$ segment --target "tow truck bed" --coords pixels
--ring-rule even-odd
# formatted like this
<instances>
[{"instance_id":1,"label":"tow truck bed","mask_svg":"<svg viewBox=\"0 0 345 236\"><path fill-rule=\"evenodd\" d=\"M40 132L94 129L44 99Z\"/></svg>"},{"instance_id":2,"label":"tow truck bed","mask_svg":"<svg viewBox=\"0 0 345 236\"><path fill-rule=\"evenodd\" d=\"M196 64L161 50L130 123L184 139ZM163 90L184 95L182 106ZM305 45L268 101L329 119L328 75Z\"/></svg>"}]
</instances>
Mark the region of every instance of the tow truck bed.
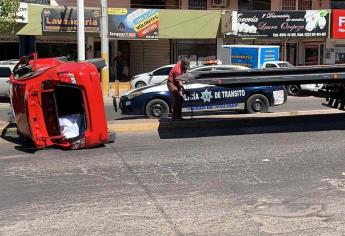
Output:
<instances>
[{"instance_id":1,"label":"tow truck bed","mask_svg":"<svg viewBox=\"0 0 345 236\"><path fill-rule=\"evenodd\" d=\"M215 85L223 85L227 87L251 85L278 85L301 84L326 83L336 83L345 82L345 65L329 65L325 66L308 66L287 68L283 68L259 70L229 71L194 72L192 73L187 73L179 78L187 83L197 83Z\"/></svg>"}]
</instances>

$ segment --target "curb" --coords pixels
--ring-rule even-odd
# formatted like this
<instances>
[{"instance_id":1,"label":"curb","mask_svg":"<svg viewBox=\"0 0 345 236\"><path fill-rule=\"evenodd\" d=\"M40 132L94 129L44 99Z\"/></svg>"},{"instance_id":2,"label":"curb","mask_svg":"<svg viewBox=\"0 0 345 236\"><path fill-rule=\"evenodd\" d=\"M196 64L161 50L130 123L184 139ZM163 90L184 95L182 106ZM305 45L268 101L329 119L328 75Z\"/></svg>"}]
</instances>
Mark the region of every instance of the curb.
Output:
<instances>
[{"instance_id":1,"label":"curb","mask_svg":"<svg viewBox=\"0 0 345 236\"><path fill-rule=\"evenodd\" d=\"M108 121L108 130L112 132L118 133L125 132L134 132L157 131L160 129L170 129L193 128L218 127L229 125L229 122L237 120L246 119L274 118L294 117L305 116L321 115L334 114L345 114L345 111L334 109L330 109L328 110L298 111L290 112L263 113L261 114L245 114L223 115L201 116L196 117L198 118L188 118L183 121L172 121L169 119L160 120L150 119L124 120L118 120ZM16 133L16 128L10 127L8 129L9 123L4 121L0 121L0 135L7 128L6 132L8 132L8 134L12 134Z\"/></svg>"}]
</instances>

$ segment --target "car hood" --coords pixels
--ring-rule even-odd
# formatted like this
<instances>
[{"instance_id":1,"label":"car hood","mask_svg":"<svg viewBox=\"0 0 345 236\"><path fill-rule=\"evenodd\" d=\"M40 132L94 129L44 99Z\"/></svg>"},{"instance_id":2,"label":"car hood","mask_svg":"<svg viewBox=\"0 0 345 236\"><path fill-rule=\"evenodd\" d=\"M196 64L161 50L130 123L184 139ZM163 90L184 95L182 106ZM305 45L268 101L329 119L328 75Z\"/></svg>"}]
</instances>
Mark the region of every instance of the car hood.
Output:
<instances>
[{"instance_id":1,"label":"car hood","mask_svg":"<svg viewBox=\"0 0 345 236\"><path fill-rule=\"evenodd\" d=\"M141 73L143 74L138 74L132 77L134 78L131 79L135 79L143 76L147 76L150 74L148 73Z\"/></svg>"}]
</instances>

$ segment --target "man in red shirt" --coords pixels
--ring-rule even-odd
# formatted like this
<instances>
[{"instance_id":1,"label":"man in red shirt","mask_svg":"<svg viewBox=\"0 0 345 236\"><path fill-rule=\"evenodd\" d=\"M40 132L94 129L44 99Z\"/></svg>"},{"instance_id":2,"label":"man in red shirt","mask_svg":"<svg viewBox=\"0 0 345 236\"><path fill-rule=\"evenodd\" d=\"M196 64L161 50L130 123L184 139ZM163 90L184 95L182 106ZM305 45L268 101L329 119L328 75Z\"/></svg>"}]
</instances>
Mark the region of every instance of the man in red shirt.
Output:
<instances>
[{"instance_id":1,"label":"man in red shirt","mask_svg":"<svg viewBox=\"0 0 345 236\"><path fill-rule=\"evenodd\" d=\"M167 84L170 93L173 99L172 116L172 120L183 120L182 115L182 104L184 92L182 81L179 80L178 77L185 73L188 68L189 68L190 62L187 58L183 58L180 63L179 61L171 70L168 77Z\"/></svg>"}]
</instances>

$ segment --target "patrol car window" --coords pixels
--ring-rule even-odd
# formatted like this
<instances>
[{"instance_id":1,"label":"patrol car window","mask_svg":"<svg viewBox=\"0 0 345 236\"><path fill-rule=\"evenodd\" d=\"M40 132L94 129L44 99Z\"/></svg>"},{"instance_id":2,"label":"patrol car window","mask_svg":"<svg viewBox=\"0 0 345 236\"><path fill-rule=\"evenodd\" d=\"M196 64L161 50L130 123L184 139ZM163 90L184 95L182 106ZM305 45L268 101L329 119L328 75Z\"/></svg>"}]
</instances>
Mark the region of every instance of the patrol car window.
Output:
<instances>
[{"instance_id":1,"label":"patrol car window","mask_svg":"<svg viewBox=\"0 0 345 236\"><path fill-rule=\"evenodd\" d=\"M173 68L169 67L164 67L166 68L162 68L155 71L153 73L154 76L159 76L164 75L168 76L170 72L170 70Z\"/></svg>"},{"instance_id":2,"label":"patrol car window","mask_svg":"<svg viewBox=\"0 0 345 236\"><path fill-rule=\"evenodd\" d=\"M274 64L266 64L266 68L275 68L278 67Z\"/></svg>"},{"instance_id":3,"label":"patrol car window","mask_svg":"<svg viewBox=\"0 0 345 236\"><path fill-rule=\"evenodd\" d=\"M0 77L10 77L11 73L11 69L7 67L0 67Z\"/></svg>"}]
</instances>

